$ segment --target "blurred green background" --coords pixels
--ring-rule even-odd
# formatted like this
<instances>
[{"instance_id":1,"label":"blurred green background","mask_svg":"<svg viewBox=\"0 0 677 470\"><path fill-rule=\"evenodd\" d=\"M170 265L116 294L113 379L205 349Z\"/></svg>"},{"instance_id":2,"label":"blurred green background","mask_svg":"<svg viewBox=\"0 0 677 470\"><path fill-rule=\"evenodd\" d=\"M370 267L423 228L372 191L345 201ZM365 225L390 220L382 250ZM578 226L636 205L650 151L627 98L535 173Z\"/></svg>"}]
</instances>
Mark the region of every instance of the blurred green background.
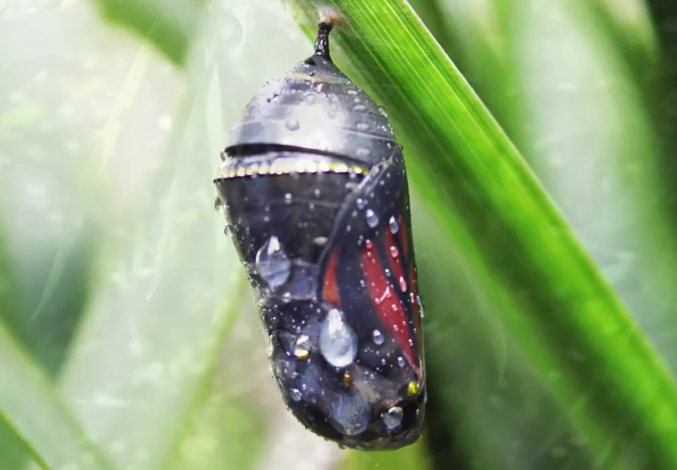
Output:
<instances>
[{"instance_id":1,"label":"blurred green background","mask_svg":"<svg viewBox=\"0 0 677 470\"><path fill-rule=\"evenodd\" d=\"M677 469L677 189L677 5L671 0L267 0L0 0L0 379L0 470L244 470L453 469L458 470ZM309 55L318 6L334 5L349 21L332 35L333 57L352 79L386 106L405 151L409 171L420 290L425 304L424 330L429 393L426 431L419 443L395 452L362 453L343 450L303 429L285 409L268 368L265 344L243 272L213 204L219 153L248 100L267 82Z\"/></svg>"}]
</instances>

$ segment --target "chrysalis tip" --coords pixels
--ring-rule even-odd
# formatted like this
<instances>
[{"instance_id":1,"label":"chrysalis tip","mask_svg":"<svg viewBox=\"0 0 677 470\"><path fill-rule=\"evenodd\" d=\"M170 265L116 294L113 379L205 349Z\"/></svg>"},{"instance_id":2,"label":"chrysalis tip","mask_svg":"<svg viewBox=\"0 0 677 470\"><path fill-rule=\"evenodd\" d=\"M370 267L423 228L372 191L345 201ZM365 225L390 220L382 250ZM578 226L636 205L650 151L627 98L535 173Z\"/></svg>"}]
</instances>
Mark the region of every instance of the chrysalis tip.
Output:
<instances>
[{"instance_id":1,"label":"chrysalis tip","mask_svg":"<svg viewBox=\"0 0 677 470\"><path fill-rule=\"evenodd\" d=\"M322 6L318 8L319 22L327 25L331 27L339 27L345 24L345 17L335 8L331 6Z\"/></svg>"}]
</instances>

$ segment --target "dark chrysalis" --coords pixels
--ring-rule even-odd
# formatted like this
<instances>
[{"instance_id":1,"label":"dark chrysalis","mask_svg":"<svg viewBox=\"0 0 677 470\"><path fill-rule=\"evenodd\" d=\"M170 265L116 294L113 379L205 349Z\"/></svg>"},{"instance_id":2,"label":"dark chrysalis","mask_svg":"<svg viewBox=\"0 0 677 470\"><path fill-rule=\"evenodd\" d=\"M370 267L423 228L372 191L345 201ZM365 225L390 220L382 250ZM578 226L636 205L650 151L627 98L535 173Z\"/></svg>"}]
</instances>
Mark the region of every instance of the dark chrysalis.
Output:
<instances>
[{"instance_id":1,"label":"dark chrysalis","mask_svg":"<svg viewBox=\"0 0 677 470\"><path fill-rule=\"evenodd\" d=\"M403 153L383 110L331 62L328 39L333 24L321 21L313 55L281 77L271 80L248 104L242 122L234 129L215 183L231 234L256 295L263 324L271 343L272 368L285 403L302 424L315 433L344 446L366 450L396 449L415 442L421 433L426 397L421 321L422 304L417 289L417 276L411 227L408 186Z\"/></svg>"}]
</instances>

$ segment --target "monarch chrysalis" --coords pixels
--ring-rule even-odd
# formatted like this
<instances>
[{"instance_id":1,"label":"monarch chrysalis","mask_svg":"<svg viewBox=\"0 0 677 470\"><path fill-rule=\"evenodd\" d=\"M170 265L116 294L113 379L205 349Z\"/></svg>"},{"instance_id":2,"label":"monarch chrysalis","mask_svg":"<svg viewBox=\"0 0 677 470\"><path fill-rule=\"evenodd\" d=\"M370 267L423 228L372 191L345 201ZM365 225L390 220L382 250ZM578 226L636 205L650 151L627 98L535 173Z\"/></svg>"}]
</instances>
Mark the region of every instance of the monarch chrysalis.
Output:
<instances>
[{"instance_id":1,"label":"monarch chrysalis","mask_svg":"<svg viewBox=\"0 0 677 470\"><path fill-rule=\"evenodd\" d=\"M422 304L417 289L417 277L410 217L408 185L403 155L384 110L344 75L330 59L329 42L332 21L322 21L319 26L314 54L281 77L272 80L248 103L242 122L234 129L215 182L227 221L226 232L231 234L256 295L264 328L270 339L272 368L284 400L294 415L310 430L343 446L369 450L398 448L415 442L421 433L426 397L421 321Z\"/></svg>"}]
</instances>

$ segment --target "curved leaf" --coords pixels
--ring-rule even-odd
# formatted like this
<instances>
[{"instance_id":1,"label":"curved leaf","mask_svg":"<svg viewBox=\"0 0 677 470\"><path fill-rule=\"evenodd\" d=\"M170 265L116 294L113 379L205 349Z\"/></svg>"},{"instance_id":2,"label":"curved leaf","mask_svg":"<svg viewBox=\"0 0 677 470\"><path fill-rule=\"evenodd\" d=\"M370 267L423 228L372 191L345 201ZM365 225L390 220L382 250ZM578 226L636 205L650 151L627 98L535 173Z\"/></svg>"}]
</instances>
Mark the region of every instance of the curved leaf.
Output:
<instances>
[{"instance_id":1,"label":"curved leaf","mask_svg":"<svg viewBox=\"0 0 677 470\"><path fill-rule=\"evenodd\" d=\"M647 462L658 467L677 467L677 448L672 444L677 436L677 391L673 378L591 261L518 152L409 7L404 1L378 2L349 0L335 3L348 19L348 26L336 32L335 39L344 55L335 54L342 66L350 62L361 81L389 109L409 156L410 175L420 194L464 254L470 259L485 289L498 303L502 320L546 380L550 371L557 371L556 382L549 385L571 419L592 444L599 465L621 468L630 462L616 461L627 442L644 450ZM313 34L316 15L306 10L305 22L309 35ZM571 350L584 361L572 359Z\"/></svg>"},{"instance_id":2,"label":"curved leaf","mask_svg":"<svg viewBox=\"0 0 677 470\"><path fill-rule=\"evenodd\" d=\"M185 65L191 42L195 37L199 27L204 1L198 0L180 0L167 3L157 0L93 0L104 17L108 20L134 32L148 40L153 44L171 60L178 65Z\"/></svg>"},{"instance_id":3,"label":"curved leaf","mask_svg":"<svg viewBox=\"0 0 677 470\"><path fill-rule=\"evenodd\" d=\"M90 440L41 369L34 364L0 324L0 369L3 379L0 388L0 418L6 422L24 444L35 461L45 470L59 470L65 468L86 468L94 470L114 470L115 468ZM2 463L4 455L0 459Z\"/></svg>"}]
</instances>

